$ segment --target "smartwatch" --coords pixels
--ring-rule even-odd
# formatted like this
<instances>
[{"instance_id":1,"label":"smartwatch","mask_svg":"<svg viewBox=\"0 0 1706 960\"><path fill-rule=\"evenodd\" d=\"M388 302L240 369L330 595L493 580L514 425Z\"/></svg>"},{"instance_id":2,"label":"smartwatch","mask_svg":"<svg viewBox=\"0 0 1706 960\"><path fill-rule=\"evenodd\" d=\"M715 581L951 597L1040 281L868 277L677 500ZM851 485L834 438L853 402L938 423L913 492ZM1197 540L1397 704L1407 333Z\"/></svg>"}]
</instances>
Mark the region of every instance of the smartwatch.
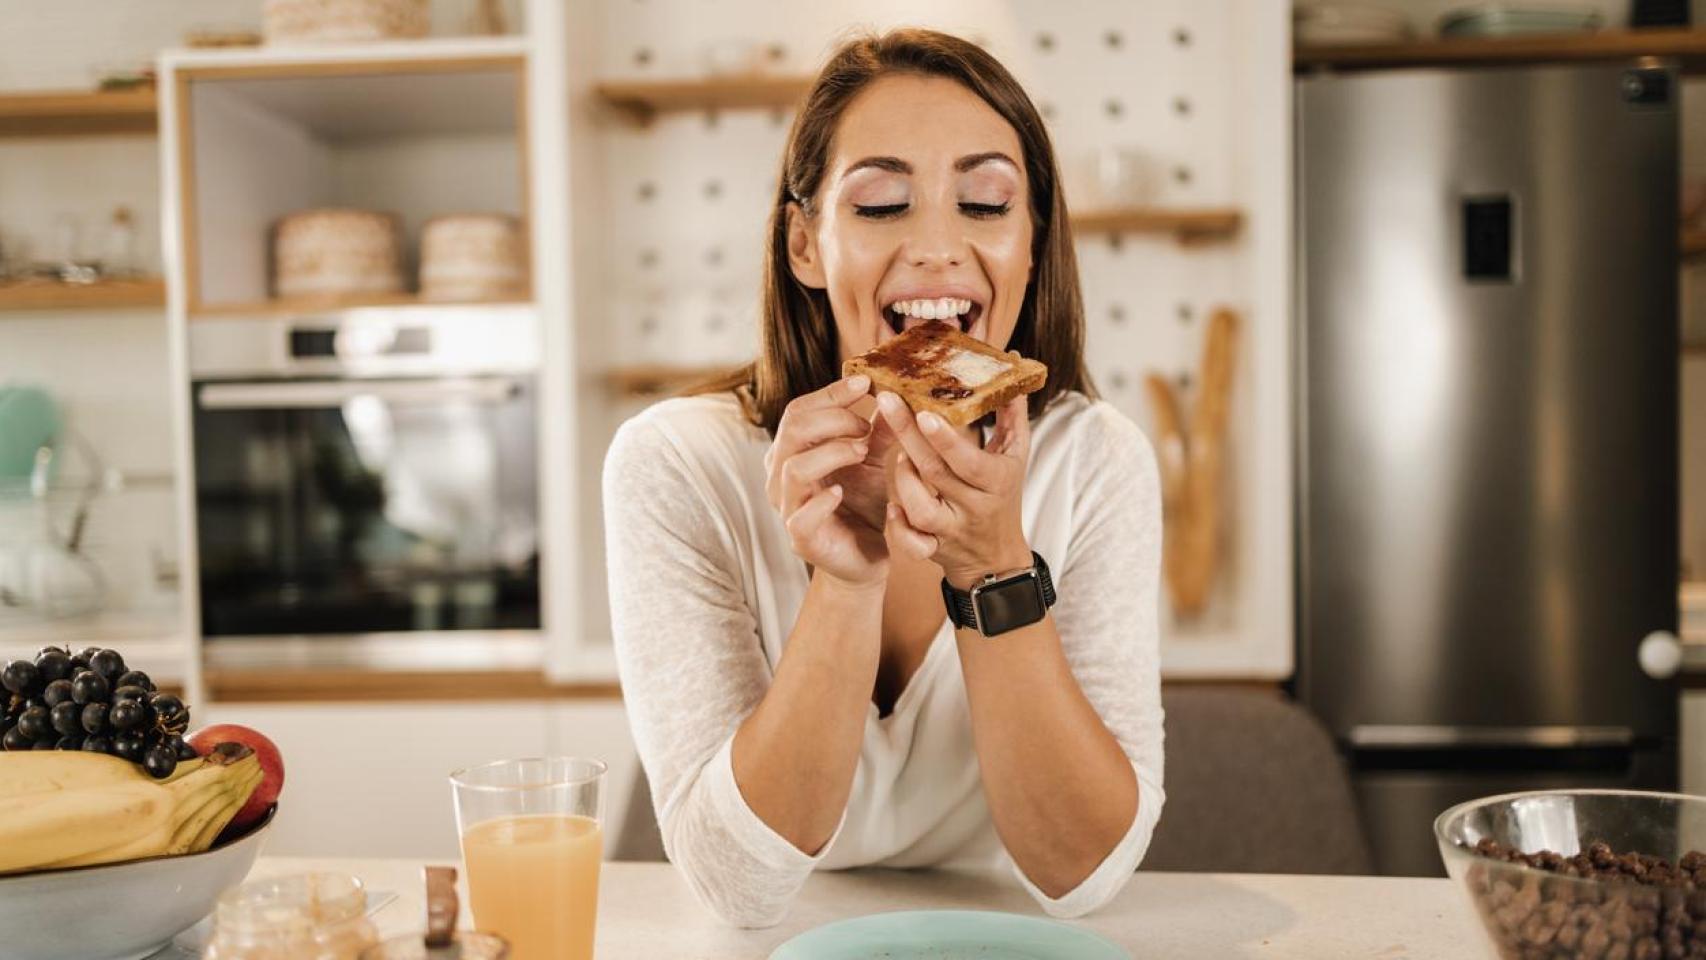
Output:
<instances>
[{"instance_id":1,"label":"smartwatch","mask_svg":"<svg viewBox=\"0 0 1706 960\"><path fill-rule=\"evenodd\" d=\"M976 630L983 637L992 637L1033 624L1041 620L1057 599L1049 569L1042 557L1033 551L1031 568L1003 575L990 574L968 591L956 589L944 577L941 588L949 619L956 627Z\"/></svg>"}]
</instances>

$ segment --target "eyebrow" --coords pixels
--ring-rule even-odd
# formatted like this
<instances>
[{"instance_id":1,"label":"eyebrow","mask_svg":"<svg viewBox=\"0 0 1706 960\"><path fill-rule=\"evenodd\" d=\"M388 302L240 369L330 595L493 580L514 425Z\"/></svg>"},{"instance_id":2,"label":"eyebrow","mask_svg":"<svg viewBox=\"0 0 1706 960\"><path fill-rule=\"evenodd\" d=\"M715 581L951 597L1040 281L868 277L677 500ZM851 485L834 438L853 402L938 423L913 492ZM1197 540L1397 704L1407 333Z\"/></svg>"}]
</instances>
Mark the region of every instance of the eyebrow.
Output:
<instances>
[{"instance_id":1,"label":"eyebrow","mask_svg":"<svg viewBox=\"0 0 1706 960\"><path fill-rule=\"evenodd\" d=\"M843 176L847 176L861 169L868 168L875 168L899 174L908 175L914 171L911 165L898 157L888 156L869 156L861 159L850 165ZM999 151L988 151L960 157L954 164L955 172L965 172L989 162L1002 162L1017 169L1018 165L1007 155Z\"/></svg>"},{"instance_id":2,"label":"eyebrow","mask_svg":"<svg viewBox=\"0 0 1706 960\"><path fill-rule=\"evenodd\" d=\"M1000 151L987 151L962 157L955 162L954 167L957 172L965 172L988 162L1002 162L1017 169L1018 165L1009 157Z\"/></svg>"}]
</instances>

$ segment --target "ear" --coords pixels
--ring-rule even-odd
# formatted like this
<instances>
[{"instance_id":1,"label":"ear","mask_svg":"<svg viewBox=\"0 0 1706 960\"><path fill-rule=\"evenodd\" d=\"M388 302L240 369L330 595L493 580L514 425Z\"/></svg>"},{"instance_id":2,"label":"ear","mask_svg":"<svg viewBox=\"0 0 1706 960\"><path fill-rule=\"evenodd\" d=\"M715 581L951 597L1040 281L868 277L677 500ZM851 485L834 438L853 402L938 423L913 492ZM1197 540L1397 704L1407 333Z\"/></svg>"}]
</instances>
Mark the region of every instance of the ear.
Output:
<instances>
[{"instance_id":1,"label":"ear","mask_svg":"<svg viewBox=\"0 0 1706 960\"><path fill-rule=\"evenodd\" d=\"M797 202L787 205L787 246L791 270L797 280L808 288L825 289L827 282L820 257L814 222Z\"/></svg>"}]
</instances>

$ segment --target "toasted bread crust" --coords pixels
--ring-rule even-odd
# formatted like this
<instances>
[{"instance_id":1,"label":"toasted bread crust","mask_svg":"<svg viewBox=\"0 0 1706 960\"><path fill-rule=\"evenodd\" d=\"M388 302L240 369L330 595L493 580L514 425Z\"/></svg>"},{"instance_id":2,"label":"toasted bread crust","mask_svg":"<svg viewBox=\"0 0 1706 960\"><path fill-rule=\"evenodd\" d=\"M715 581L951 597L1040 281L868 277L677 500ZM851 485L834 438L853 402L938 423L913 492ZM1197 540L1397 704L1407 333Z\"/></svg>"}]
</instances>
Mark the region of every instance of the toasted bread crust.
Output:
<instances>
[{"instance_id":1,"label":"toasted bread crust","mask_svg":"<svg viewBox=\"0 0 1706 960\"><path fill-rule=\"evenodd\" d=\"M888 390L902 397L916 414L930 410L958 427L973 423L1018 397L1039 390L1047 380L1047 368L1043 363L1003 352L942 323L931 322L912 329L843 365L844 377L863 373L871 378L874 392ZM966 387L938 362L954 351L968 351L997 359L1007 368L975 387Z\"/></svg>"}]
</instances>

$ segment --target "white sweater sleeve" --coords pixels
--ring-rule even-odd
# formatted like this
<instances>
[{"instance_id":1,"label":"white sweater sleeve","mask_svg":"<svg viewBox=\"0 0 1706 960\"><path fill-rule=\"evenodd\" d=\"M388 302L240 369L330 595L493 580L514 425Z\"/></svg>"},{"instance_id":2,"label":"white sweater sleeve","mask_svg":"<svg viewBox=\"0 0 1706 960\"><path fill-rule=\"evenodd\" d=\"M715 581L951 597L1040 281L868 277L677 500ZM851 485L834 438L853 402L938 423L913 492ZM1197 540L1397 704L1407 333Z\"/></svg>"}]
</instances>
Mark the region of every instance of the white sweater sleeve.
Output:
<instances>
[{"instance_id":1,"label":"white sweater sleeve","mask_svg":"<svg viewBox=\"0 0 1706 960\"><path fill-rule=\"evenodd\" d=\"M1065 558L1049 558L1060 596L1052 614L1072 672L1085 695L1133 765L1139 793L1135 817L1125 836L1080 885L1057 899L1042 892L1015 866L1014 873L1049 915L1065 918L1081 916L1108 902L1124 887L1145 853L1163 804L1163 715L1160 697L1158 634L1162 511L1158 471L1151 446L1135 424L1107 404L1095 404L1079 416L1088 419L1069 460L1079 498L1074 504L1070 543Z\"/></svg>"},{"instance_id":2,"label":"white sweater sleeve","mask_svg":"<svg viewBox=\"0 0 1706 960\"><path fill-rule=\"evenodd\" d=\"M774 831L751 810L736 785L731 763L733 733L763 698L772 677L754 619L737 578L737 553L727 531L740 528L708 496L667 429L643 416L623 425L605 459L603 485L612 625L620 679L638 753L648 775L666 853L705 905L730 924L759 928L777 923L823 854L808 856Z\"/></svg>"}]
</instances>

